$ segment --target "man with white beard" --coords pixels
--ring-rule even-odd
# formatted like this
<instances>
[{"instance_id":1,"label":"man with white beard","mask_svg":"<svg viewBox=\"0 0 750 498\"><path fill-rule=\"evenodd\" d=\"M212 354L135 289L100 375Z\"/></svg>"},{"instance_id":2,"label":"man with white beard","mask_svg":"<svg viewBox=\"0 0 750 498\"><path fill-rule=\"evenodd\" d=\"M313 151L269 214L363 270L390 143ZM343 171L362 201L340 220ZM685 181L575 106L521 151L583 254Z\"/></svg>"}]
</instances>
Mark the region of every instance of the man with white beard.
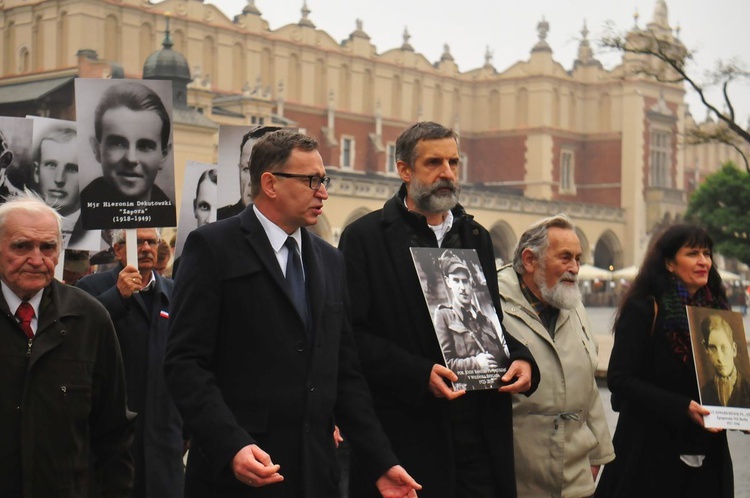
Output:
<instances>
[{"instance_id":1,"label":"man with white beard","mask_svg":"<svg viewBox=\"0 0 750 498\"><path fill-rule=\"evenodd\" d=\"M539 387L530 397L513 395L513 429L518 497L588 497L594 494L596 477L601 465L614 460L614 451L594 376L597 364L597 348L589 321L582 303L577 280L582 250L574 225L568 216L561 214L537 221L522 235L515 250L513 262L498 271L499 289L506 330L527 345L543 373Z\"/></svg>"}]
</instances>

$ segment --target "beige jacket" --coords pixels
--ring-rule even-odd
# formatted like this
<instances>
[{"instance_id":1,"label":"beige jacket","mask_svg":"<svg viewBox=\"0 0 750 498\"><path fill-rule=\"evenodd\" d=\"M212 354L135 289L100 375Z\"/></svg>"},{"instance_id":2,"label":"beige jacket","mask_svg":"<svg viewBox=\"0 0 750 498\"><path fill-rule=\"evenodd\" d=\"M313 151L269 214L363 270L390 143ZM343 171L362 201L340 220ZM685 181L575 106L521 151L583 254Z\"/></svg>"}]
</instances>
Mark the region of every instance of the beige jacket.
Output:
<instances>
[{"instance_id":1,"label":"beige jacket","mask_svg":"<svg viewBox=\"0 0 750 498\"><path fill-rule=\"evenodd\" d=\"M614 460L614 451L594 375L597 364L597 346L592 335L592 329L582 304L573 310L559 310L554 342L521 291L516 273L508 264L498 273L499 289L504 317L502 325L531 351L541 371L541 381L537 390L531 396L513 395L513 416L516 477L519 497L586 497L594 494L595 486L590 467Z\"/></svg>"}]
</instances>

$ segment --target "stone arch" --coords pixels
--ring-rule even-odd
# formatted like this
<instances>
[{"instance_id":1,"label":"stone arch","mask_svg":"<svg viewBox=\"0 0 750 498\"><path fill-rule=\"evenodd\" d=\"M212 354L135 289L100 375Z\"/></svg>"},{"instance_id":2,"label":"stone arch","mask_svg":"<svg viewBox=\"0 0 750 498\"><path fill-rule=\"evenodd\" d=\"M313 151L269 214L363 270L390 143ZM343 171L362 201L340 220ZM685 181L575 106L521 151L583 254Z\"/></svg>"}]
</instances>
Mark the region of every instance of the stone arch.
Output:
<instances>
[{"instance_id":1,"label":"stone arch","mask_svg":"<svg viewBox=\"0 0 750 498\"><path fill-rule=\"evenodd\" d=\"M372 114L374 110L375 97L374 92L374 81L372 69L365 69L363 75L363 96L362 111L366 114Z\"/></svg>"},{"instance_id":2,"label":"stone arch","mask_svg":"<svg viewBox=\"0 0 750 498\"><path fill-rule=\"evenodd\" d=\"M333 236L330 223L325 215L320 215L317 220L316 224L308 226L308 230L309 230L330 243L334 243Z\"/></svg>"},{"instance_id":3,"label":"stone arch","mask_svg":"<svg viewBox=\"0 0 750 498\"><path fill-rule=\"evenodd\" d=\"M412 92L411 113L411 119L415 122L419 120L422 113L422 84L420 79L416 79L413 84Z\"/></svg>"},{"instance_id":4,"label":"stone arch","mask_svg":"<svg viewBox=\"0 0 750 498\"><path fill-rule=\"evenodd\" d=\"M237 90L242 89L247 77L246 60L245 51L241 43L238 42L232 45L232 68L233 72L232 74L233 78L232 85L233 89Z\"/></svg>"},{"instance_id":5,"label":"stone arch","mask_svg":"<svg viewBox=\"0 0 750 498\"><path fill-rule=\"evenodd\" d=\"M509 224L503 221L499 221L492 226L490 230L493 245L493 249L496 260L500 260L502 260L502 264L512 263L514 250L517 243L517 238ZM498 261L498 265L501 263Z\"/></svg>"},{"instance_id":6,"label":"stone arch","mask_svg":"<svg viewBox=\"0 0 750 498\"><path fill-rule=\"evenodd\" d=\"M205 36L203 40L202 52L203 76L208 78L214 87L218 84L218 70L215 43L213 36Z\"/></svg>"},{"instance_id":7,"label":"stone arch","mask_svg":"<svg viewBox=\"0 0 750 498\"><path fill-rule=\"evenodd\" d=\"M610 131L611 127L611 97L607 92L601 95L599 102L599 131Z\"/></svg>"},{"instance_id":8,"label":"stone arch","mask_svg":"<svg viewBox=\"0 0 750 498\"><path fill-rule=\"evenodd\" d=\"M342 230L352 223L370 212L370 210L364 207L359 207L351 212L347 217L342 228Z\"/></svg>"},{"instance_id":9,"label":"stone arch","mask_svg":"<svg viewBox=\"0 0 750 498\"><path fill-rule=\"evenodd\" d=\"M489 128L494 130L500 128L500 93L498 89L494 89L490 92L489 99L489 104L488 108L489 116Z\"/></svg>"},{"instance_id":10,"label":"stone arch","mask_svg":"<svg viewBox=\"0 0 750 498\"><path fill-rule=\"evenodd\" d=\"M21 74L29 72L31 70L30 61L30 52L27 46L23 45L19 48L18 61L18 73L22 73Z\"/></svg>"},{"instance_id":11,"label":"stone arch","mask_svg":"<svg viewBox=\"0 0 750 498\"><path fill-rule=\"evenodd\" d=\"M16 65L16 24L11 20L4 28L4 39L5 51L3 59L4 59L4 74L14 74L17 70Z\"/></svg>"},{"instance_id":12,"label":"stone arch","mask_svg":"<svg viewBox=\"0 0 750 498\"><path fill-rule=\"evenodd\" d=\"M441 86L438 84L435 86L433 98L433 120L439 123L443 122L443 91Z\"/></svg>"},{"instance_id":13,"label":"stone arch","mask_svg":"<svg viewBox=\"0 0 750 498\"><path fill-rule=\"evenodd\" d=\"M44 19L42 15L35 16L33 32L34 40L33 49L34 51L32 59L34 70L39 71L44 69L45 28L44 23Z\"/></svg>"},{"instance_id":14,"label":"stone arch","mask_svg":"<svg viewBox=\"0 0 750 498\"><path fill-rule=\"evenodd\" d=\"M522 87L517 91L516 100L516 126L524 128L528 126L528 92L526 88Z\"/></svg>"},{"instance_id":15,"label":"stone arch","mask_svg":"<svg viewBox=\"0 0 750 498\"><path fill-rule=\"evenodd\" d=\"M402 105L402 84L401 77L395 73L391 81L392 90L391 93L391 116L395 119L401 119Z\"/></svg>"},{"instance_id":16,"label":"stone arch","mask_svg":"<svg viewBox=\"0 0 750 498\"><path fill-rule=\"evenodd\" d=\"M264 48L261 53L260 75L262 79L263 86L266 87L271 86L272 88L275 80L274 75L274 58L270 49L268 48Z\"/></svg>"},{"instance_id":17,"label":"stone arch","mask_svg":"<svg viewBox=\"0 0 750 498\"><path fill-rule=\"evenodd\" d=\"M324 107L327 103L328 87L326 62L322 58L318 58L315 63L314 70L315 94L314 103L319 106Z\"/></svg>"},{"instance_id":18,"label":"stone arch","mask_svg":"<svg viewBox=\"0 0 750 498\"><path fill-rule=\"evenodd\" d=\"M104 29L104 58L105 60L118 62L121 61L120 54L120 21L115 15L108 15L105 20Z\"/></svg>"},{"instance_id":19,"label":"stone arch","mask_svg":"<svg viewBox=\"0 0 750 498\"><path fill-rule=\"evenodd\" d=\"M297 54L291 54L289 58L288 76L288 94L289 100L297 102L300 98L300 86L301 70L299 58Z\"/></svg>"},{"instance_id":20,"label":"stone arch","mask_svg":"<svg viewBox=\"0 0 750 498\"><path fill-rule=\"evenodd\" d=\"M172 32L173 48L174 50L183 54L187 53L186 52L185 41L185 36L182 30L176 29Z\"/></svg>"},{"instance_id":21,"label":"stone arch","mask_svg":"<svg viewBox=\"0 0 750 498\"><path fill-rule=\"evenodd\" d=\"M581 260L581 264L587 263L592 264L593 260L593 256L591 253L591 247L587 237L580 227L576 226L575 228L575 232L579 239L581 245L582 253Z\"/></svg>"},{"instance_id":22,"label":"stone arch","mask_svg":"<svg viewBox=\"0 0 750 498\"><path fill-rule=\"evenodd\" d=\"M351 72L349 66L343 63L339 69L338 101L338 107L345 111L349 111L351 108Z\"/></svg>"},{"instance_id":23,"label":"stone arch","mask_svg":"<svg viewBox=\"0 0 750 498\"><path fill-rule=\"evenodd\" d=\"M610 230L606 230L600 236L596 243L594 250L593 264L598 267L608 269L611 267L616 270L624 266L624 259L622 245L617 236Z\"/></svg>"},{"instance_id":24,"label":"stone arch","mask_svg":"<svg viewBox=\"0 0 750 498\"><path fill-rule=\"evenodd\" d=\"M154 51L155 45L154 30L151 24L146 22L140 26L139 33L139 46L140 60L145 61L148 56Z\"/></svg>"},{"instance_id":25,"label":"stone arch","mask_svg":"<svg viewBox=\"0 0 750 498\"><path fill-rule=\"evenodd\" d=\"M58 56L57 65L60 66L67 67L69 63L71 54L69 52L68 45L68 41L70 34L70 22L67 11L61 11L57 20L57 58Z\"/></svg>"}]
</instances>

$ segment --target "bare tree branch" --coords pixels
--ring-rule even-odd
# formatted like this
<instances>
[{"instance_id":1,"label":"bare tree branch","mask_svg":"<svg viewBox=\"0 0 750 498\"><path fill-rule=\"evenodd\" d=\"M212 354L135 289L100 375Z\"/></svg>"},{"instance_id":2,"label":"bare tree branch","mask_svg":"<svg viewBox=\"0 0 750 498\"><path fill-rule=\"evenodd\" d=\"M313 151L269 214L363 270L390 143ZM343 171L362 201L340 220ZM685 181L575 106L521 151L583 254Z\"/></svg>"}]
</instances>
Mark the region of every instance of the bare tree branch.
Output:
<instances>
[{"instance_id":1,"label":"bare tree branch","mask_svg":"<svg viewBox=\"0 0 750 498\"><path fill-rule=\"evenodd\" d=\"M693 136L693 145L713 141L729 145L742 156L746 170L750 173L750 164L745 152L734 138L738 138L750 146L750 133L737 123L735 111L729 92L729 85L736 80L750 77L750 73L744 69L739 61L734 60L727 62L719 61L715 70L708 74L710 83L721 85L722 96L727 111L722 111L709 101L705 92L705 87L687 73L686 61L692 59L692 53L670 40L661 38L657 33L651 30L639 31L629 39L621 35L615 34L610 24L609 33L600 40L600 46L618 51L648 57L637 61L629 61L631 74L636 74L651 77L662 83L676 83L685 82L695 91L703 105L726 127L721 133L704 133ZM656 66L650 57L664 63ZM736 136L732 137L726 130L731 130Z\"/></svg>"}]
</instances>

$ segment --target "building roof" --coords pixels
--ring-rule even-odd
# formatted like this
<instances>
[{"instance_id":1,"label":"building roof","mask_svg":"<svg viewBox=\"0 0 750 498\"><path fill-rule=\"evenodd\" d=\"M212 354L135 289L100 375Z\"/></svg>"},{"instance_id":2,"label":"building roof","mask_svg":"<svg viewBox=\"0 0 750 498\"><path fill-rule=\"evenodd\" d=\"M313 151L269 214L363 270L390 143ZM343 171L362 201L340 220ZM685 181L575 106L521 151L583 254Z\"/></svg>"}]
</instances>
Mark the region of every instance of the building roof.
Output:
<instances>
[{"instance_id":1,"label":"building roof","mask_svg":"<svg viewBox=\"0 0 750 498\"><path fill-rule=\"evenodd\" d=\"M4 86L0 86L0 104L14 104L32 101L44 98L62 87L72 82L75 78L71 76L57 78L19 83Z\"/></svg>"}]
</instances>

